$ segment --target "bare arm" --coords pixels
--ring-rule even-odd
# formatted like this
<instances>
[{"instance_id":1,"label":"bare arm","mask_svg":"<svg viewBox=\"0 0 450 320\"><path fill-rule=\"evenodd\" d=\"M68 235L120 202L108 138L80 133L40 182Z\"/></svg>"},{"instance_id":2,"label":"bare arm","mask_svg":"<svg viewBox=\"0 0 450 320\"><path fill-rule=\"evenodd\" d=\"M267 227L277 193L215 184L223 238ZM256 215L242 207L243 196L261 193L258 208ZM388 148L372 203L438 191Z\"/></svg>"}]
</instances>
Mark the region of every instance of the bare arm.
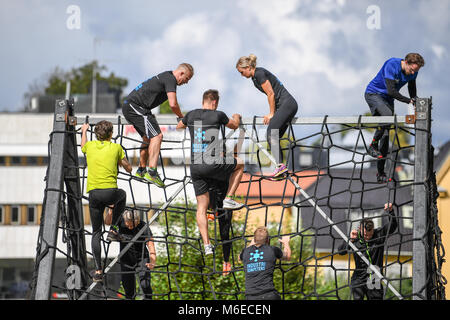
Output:
<instances>
[{"instance_id":1,"label":"bare arm","mask_svg":"<svg viewBox=\"0 0 450 320\"><path fill-rule=\"evenodd\" d=\"M238 128L240 123L241 116L238 114L233 114L232 118L228 120L230 121L226 124L226 128L227 127L234 130Z\"/></svg>"},{"instance_id":2,"label":"bare arm","mask_svg":"<svg viewBox=\"0 0 450 320\"><path fill-rule=\"evenodd\" d=\"M132 167L131 165L125 157L121 160L120 160L119 164L129 173L133 172L132 171Z\"/></svg>"},{"instance_id":3,"label":"bare arm","mask_svg":"<svg viewBox=\"0 0 450 320\"><path fill-rule=\"evenodd\" d=\"M169 104L172 110L178 117L183 118L183 114L181 112L179 105L177 101L176 92L169 92L167 93Z\"/></svg>"},{"instance_id":4,"label":"bare arm","mask_svg":"<svg viewBox=\"0 0 450 320\"><path fill-rule=\"evenodd\" d=\"M86 124L83 124L82 129L81 127L82 133L81 144L81 148L83 148L87 141L87 131L89 128L90 127L88 123L84 123Z\"/></svg>"},{"instance_id":5,"label":"bare arm","mask_svg":"<svg viewBox=\"0 0 450 320\"><path fill-rule=\"evenodd\" d=\"M261 86L265 93L266 93L269 105L270 111L270 113L264 117L264 124L268 124L273 116L275 112L276 107L275 102L275 97L273 89L269 81L270 80L266 80Z\"/></svg>"},{"instance_id":6,"label":"bare arm","mask_svg":"<svg viewBox=\"0 0 450 320\"><path fill-rule=\"evenodd\" d=\"M152 269L155 267L156 263L156 257L157 259L155 247L153 240L153 238L150 239L150 240L146 242L147 248L149 252L150 259L149 263L146 264L147 268Z\"/></svg>"},{"instance_id":7,"label":"bare arm","mask_svg":"<svg viewBox=\"0 0 450 320\"><path fill-rule=\"evenodd\" d=\"M282 243L283 251L283 255L282 259L285 260L290 260L291 256L290 239L290 237L288 236L284 236L278 241Z\"/></svg>"},{"instance_id":8,"label":"bare arm","mask_svg":"<svg viewBox=\"0 0 450 320\"><path fill-rule=\"evenodd\" d=\"M184 128L188 127L180 120L177 125L176 130L186 129Z\"/></svg>"}]
</instances>

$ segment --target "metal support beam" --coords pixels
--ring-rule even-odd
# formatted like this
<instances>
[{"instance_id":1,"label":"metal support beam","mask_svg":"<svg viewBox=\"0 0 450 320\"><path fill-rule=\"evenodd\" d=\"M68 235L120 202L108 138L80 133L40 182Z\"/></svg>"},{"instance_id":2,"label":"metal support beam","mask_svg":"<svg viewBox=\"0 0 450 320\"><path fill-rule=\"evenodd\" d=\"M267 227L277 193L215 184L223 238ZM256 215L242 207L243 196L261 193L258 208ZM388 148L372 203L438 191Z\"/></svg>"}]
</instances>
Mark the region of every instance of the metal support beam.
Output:
<instances>
[{"instance_id":1,"label":"metal support beam","mask_svg":"<svg viewBox=\"0 0 450 320\"><path fill-rule=\"evenodd\" d=\"M415 144L414 153L415 164L414 167L414 195L413 240L413 288L414 300L427 300L427 290L426 286L428 281L427 272L427 218L429 205L427 199L426 181L429 176L429 156L431 141L431 136L430 132L431 124L431 99L427 99L419 98L416 103Z\"/></svg>"},{"instance_id":2,"label":"metal support beam","mask_svg":"<svg viewBox=\"0 0 450 320\"><path fill-rule=\"evenodd\" d=\"M51 135L51 153L49 161L49 167L47 178L47 187L46 194L43 205L44 215L42 216L43 222L38 241L40 248L38 248L36 263L38 265L36 271L36 284L33 298L37 300L49 300L51 293L51 287L56 249L59 218L63 186L63 166L66 137L65 133L66 129L66 118L67 104L65 100L56 100L53 131Z\"/></svg>"},{"instance_id":3,"label":"metal support beam","mask_svg":"<svg viewBox=\"0 0 450 320\"><path fill-rule=\"evenodd\" d=\"M84 232L84 222L82 202L82 191L80 182L79 165L77 143L77 139L75 131L75 126L68 121L68 130L66 136L66 146L64 156L64 181L66 186L68 207L67 211L68 235L70 243L70 252L68 252L71 258L70 265L77 265L81 271L81 288L74 288L71 292L72 299L76 299L81 295L80 292L86 290L88 275L86 274L87 266L86 248ZM67 101L68 109L68 115L67 120L73 117L74 112L73 108L74 104L73 99Z\"/></svg>"}]
</instances>

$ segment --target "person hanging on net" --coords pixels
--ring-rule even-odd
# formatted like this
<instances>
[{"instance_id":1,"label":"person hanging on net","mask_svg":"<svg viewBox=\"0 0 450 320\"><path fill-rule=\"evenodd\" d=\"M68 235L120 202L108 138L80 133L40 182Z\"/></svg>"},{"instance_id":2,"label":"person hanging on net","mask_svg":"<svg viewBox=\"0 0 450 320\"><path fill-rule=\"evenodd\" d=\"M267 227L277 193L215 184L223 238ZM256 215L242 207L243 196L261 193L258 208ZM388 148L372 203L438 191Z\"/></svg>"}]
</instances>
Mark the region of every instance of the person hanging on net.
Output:
<instances>
[{"instance_id":1,"label":"person hanging on net","mask_svg":"<svg viewBox=\"0 0 450 320\"><path fill-rule=\"evenodd\" d=\"M229 176L229 185L225 199L223 201L223 209L239 210L245 205L234 200L235 194L243 175L244 163L239 157L224 157L224 148L222 143L219 143L219 131L225 126L233 130L239 127L241 115L234 113L231 119L222 111L217 111L219 100L219 91L210 89L203 93L202 108L189 111L182 120L180 120L177 126L177 130L189 128L191 140L191 156L190 171L197 202L197 223L204 245L206 255L213 254L213 246L210 242L208 231L207 209L209 208L209 186L215 183L224 182Z\"/></svg>"},{"instance_id":2,"label":"person hanging on net","mask_svg":"<svg viewBox=\"0 0 450 320\"><path fill-rule=\"evenodd\" d=\"M130 299L134 300L136 297L136 275L138 275L140 287L144 294L144 300L152 299L151 275L150 270L155 268L157 256L151 230L147 224L141 221L139 213L135 210L126 210L122 215L121 223L119 225L119 232L121 236L120 251L122 252L125 248L144 227L144 232L135 240L133 244L120 258L122 285L124 289L126 299ZM112 214L109 212L108 218L112 219Z\"/></svg>"},{"instance_id":3,"label":"person hanging on net","mask_svg":"<svg viewBox=\"0 0 450 320\"><path fill-rule=\"evenodd\" d=\"M176 91L178 86L188 83L194 74L193 67L187 63L182 63L173 71L166 71L152 77L140 84L126 97L122 106L122 112L127 121L132 124L143 140L140 153L140 163L135 175L140 179L144 179L162 188L166 186L158 174L157 167L158 159L163 137L159 126L151 110L157 107L167 100L172 110L179 118L183 118L177 99Z\"/></svg>"},{"instance_id":4,"label":"person hanging on net","mask_svg":"<svg viewBox=\"0 0 450 320\"><path fill-rule=\"evenodd\" d=\"M245 294L247 300L280 300L281 298L274 285L273 276L275 265L277 259L290 260L291 255L290 240L290 236L284 236L278 241L282 243L283 250L276 246L271 246L270 243L269 233L266 227L259 227L254 231L254 236L248 247L242 250L239 257L244 266L245 280Z\"/></svg>"},{"instance_id":5,"label":"person hanging on net","mask_svg":"<svg viewBox=\"0 0 450 320\"><path fill-rule=\"evenodd\" d=\"M219 226L220 240L222 241L223 263L223 268L222 275L227 276L231 271L230 255L232 247L232 241L230 241L230 233L232 221L233 210L227 209L223 209L223 202L226 198L227 193L229 186L231 172L225 177L225 181L214 181L209 187L209 196L210 202L208 211L213 213L208 214L208 219L213 221L217 218ZM244 140L245 130L240 129L237 142L232 149L233 154L237 157L241 150Z\"/></svg>"},{"instance_id":6,"label":"person hanging on net","mask_svg":"<svg viewBox=\"0 0 450 320\"><path fill-rule=\"evenodd\" d=\"M251 78L255 87L263 93L267 95L269 106L269 113L264 116L263 124L268 125L266 136L272 154L277 162L276 168L271 177L276 178L284 174L288 171L287 167L283 162L283 153L281 149L280 141L297 112L298 108L297 102L293 97L286 89L277 77L263 67L256 67L256 63L257 57L251 53L248 57L244 56L239 59L236 65L237 70L244 78Z\"/></svg>"},{"instance_id":7,"label":"person hanging on net","mask_svg":"<svg viewBox=\"0 0 450 320\"><path fill-rule=\"evenodd\" d=\"M128 173L131 173L132 167L125 157L125 153L121 145L112 142L113 126L111 122L103 120L96 125L94 130L97 140L87 141L87 131L90 125L86 122L82 127L81 150L86 156L88 173L86 190L89 195L89 208L92 227L92 238L91 243L95 266L95 270L92 275L93 281L98 282L102 281L101 245L101 241L103 221L103 214L106 207L112 205L114 206L111 226L107 236L107 241L119 241L120 238L117 225L121 215L125 209L126 201L126 192L118 187L117 182L118 170L118 166L122 166Z\"/></svg>"},{"instance_id":8,"label":"person hanging on net","mask_svg":"<svg viewBox=\"0 0 450 320\"><path fill-rule=\"evenodd\" d=\"M391 58L386 61L373 80L367 85L365 93L365 99L373 116L394 116L394 99L409 104L415 104L415 100L417 96L416 80L419 69L425 65L423 57L417 53L408 53L404 59L398 58ZM377 183L383 183L389 181L385 173L384 169L389 147L389 125L378 127L368 148L368 154L373 157L378 159L377 164ZM409 98L402 95L399 91L406 83L408 86Z\"/></svg>"},{"instance_id":9,"label":"person hanging on net","mask_svg":"<svg viewBox=\"0 0 450 320\"><path fill-rule=\"evenodd\" d=\"M350 240L358 250L369 262L374 267L382 274L384 251L387 237L395 232L398 226L398 221L391 203L387 203L384 207L385 212L387 212L389 219L384 225L378 228L374 228L373 220L366 218L360 221L359 228L351 231ZM344 241L337 250L340 255L346 255L349 251L353 253L355 264L355 269L352 275L350 286L352 296L354 300L364 300L365 295L368 300L383 300L383 288L381 280L359 255L352 249L348 243Z\"/></svg>"},{"instance_id":10,"label":"person hanging on net","mask_svg":"<svg viewBox=\"0 0 450 320\"><path fill-rule=\"evenodd\" d=\"M219 181L211 183L208 190L210 202L209 206L212 213L208 215L208 219L213 221L217 219L219 226L220 240L222 241L223 263L223 268L222 275L227 276L231 271L230 252L231 254L232 243L230 240L230 231L231 227L233 210L223 209L223 202L225 199L229 184L228 180L229 176L225 181Z\"/></svg>"}]
</instances>

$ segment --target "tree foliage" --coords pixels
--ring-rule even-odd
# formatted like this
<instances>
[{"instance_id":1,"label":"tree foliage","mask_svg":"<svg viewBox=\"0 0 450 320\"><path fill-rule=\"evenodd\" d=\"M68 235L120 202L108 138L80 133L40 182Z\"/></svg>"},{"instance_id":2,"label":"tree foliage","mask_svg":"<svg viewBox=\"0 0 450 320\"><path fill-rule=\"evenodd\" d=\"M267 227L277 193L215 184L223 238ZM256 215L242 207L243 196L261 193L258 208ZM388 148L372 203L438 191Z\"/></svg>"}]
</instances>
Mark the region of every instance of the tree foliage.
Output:
<instances>
[{"instance_id":1,"label":"tree foliage","mask_svg":"<svg viewBox=\"0 0 450 320\"><path fill-rule=\"evenodd\" d=\"M117 76L112 72L105 76L101 74L107 71L107 67L103 65L99 66L98 61L94 61L77 68L73 68L69 71L65 71L57 67L49 74L48 82L45 88L45 94L52 95L64 95L66 91L66 82L70 80L71 86L71 94L87 94L91 92L94 69L95 67L97 81L102 81L106 82L111 90L117 91L121 94L123 89L127 86L129 80Z\"/></svg>"}]
</instances>

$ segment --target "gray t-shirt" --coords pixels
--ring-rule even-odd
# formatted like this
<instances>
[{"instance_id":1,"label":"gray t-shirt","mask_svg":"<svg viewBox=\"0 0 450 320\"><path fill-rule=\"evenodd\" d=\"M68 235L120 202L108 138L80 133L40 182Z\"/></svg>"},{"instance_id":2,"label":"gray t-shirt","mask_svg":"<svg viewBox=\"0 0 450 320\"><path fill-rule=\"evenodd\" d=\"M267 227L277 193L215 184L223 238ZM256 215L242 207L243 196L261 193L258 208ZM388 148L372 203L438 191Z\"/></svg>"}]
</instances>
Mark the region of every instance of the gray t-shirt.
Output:
<instances>
[{"instance_id":1,"label":"gray t-shirt","mask_svg":"<svg viewBox=\"0 0 450 320\"><path fill-rule=\"evenodd\" d=\"M150 110L159 106L168 99L167 92L176 92L177 84L176 78L171 71L165 71L145 81L137 86L128 96L125 100L128 102L134 103L142 107Z\"/></svg>"},{"instance_id":2,"label":"gray t-shirt","mask_svg":"<svg viewBox=\"0 0 450 320\"><path fill-rule=\"evenodd\" d=\"M220 153L225 151L224 148L224 144L220 142L219 138L221 126L228 124L229 120L228 116L224 112L215 110L203 109L196 109L187 113L182 120L183 124L189 128L191 139L191 164L211 164L215 163L223 158Z\"/></svg>"},{"instance_id":3,"label":"gray t-shirt","mask_svg":"<svg viewBox=\"0 0 450 320\"><path fill-rule=\"evenodd\" d=\"M273 276L276 260L283 258L283 251L278 247L267 245L262 245L258 247L253 245L244 249L240 254L240 258L244 265L245 279L246 295L258 295L276 290L273 281Z\"/></svg>"},{"instance_id":4,"label":"gray t-shirt","mask_svg":"<svg viewBox=\"0 0 450 320\"><path fill-rule=\"evenodd\" d=\"M260 67L256 67L254 76L252 78L253 84L254 82L255 87L265 94L265 93L261 85L268 80L270 83L274 92L275 100L278 108L278 103L282 95L288 94L288 92L278 78L270 72L264 68Z\"/></svg>"}]
</instances>

